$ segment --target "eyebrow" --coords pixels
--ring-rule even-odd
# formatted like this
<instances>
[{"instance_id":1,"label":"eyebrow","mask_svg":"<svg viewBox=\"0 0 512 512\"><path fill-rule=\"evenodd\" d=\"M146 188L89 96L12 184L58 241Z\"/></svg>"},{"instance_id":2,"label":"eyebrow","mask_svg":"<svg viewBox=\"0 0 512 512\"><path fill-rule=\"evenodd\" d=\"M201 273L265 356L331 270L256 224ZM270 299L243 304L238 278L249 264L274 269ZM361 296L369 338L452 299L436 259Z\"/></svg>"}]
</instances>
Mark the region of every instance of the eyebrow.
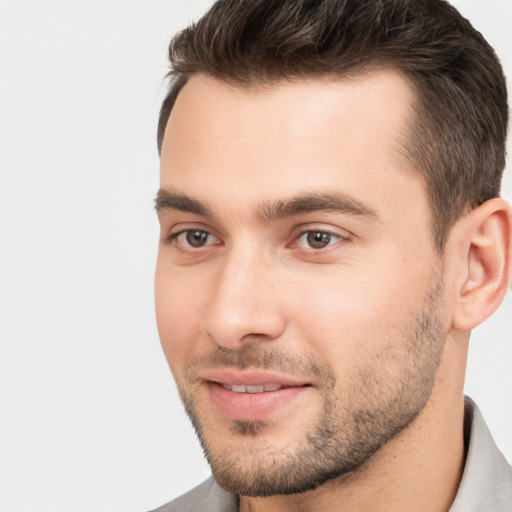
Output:
<instances>
[{"instance_id":1,"label":"eyebrow","mask_svg":"<svg viewBox=\"0 0 512 512\"><path fill-rule=\"evenodd\" d=\"M378 215L375 209L348 195L340 193L308 193L301 194L286 200L280 200L262 204L258 209L257 216L260 220L267 222L289 217L302 215L321 211L346 214L356 216L364 217L371 220L380 220Z\"/></svg>"},{"instance_id":2,"label":"eyebrow","mask_svg":"<svg viewBox=\"0 0 512 512\"><path fill-rule=\"evenodd\" d=\"M180 193L171 188L161 189L158 191L154 201L155 203L155 209L157 213L163 210L176 210L203 216L213 217L212 212L204 204L197 200Z\"/></svg>"},{"instance_id":3,"label":"eyebrow","mask_svg":"<svg viewBox=\"0 0 512 512\"><path fill-rule=\"evenodd\" d=\"M377 211L370 206L346 194L340 193L326 193L319 192L299 194L288 199L264 202L257 207L255 217L262 222L271 222L281 219L317 212L330 212L362 217L376 221L380 221ZM155 200L155 208L157 212L164 210L175 210L213 218L214 216L210 209L203 203L197 200L179 192L172 188L165 188L158 191Z\"/></svg>"}]
</instances>

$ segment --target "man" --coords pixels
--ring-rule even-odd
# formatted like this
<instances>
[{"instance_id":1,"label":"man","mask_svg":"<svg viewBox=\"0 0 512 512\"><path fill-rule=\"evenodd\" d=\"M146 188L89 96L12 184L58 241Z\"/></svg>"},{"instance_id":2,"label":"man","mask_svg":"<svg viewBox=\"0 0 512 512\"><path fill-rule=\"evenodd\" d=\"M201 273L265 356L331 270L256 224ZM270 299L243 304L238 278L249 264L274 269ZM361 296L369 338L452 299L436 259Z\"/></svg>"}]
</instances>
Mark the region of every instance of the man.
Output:
<instances>
[{"instance_id":1,"label":"man","mask_svg":"<svg viewBox=\"0 0 512 512\"><path fill-rule=\"evenodd\" d=\"M171 85L161 110L158 137L161 160L161 188L155 201L162 232L156 275L156 308L161 341L184 404L212 468L213 478L159 511L300 511L512 511L512 470L497 449L476 406L462 394L470 331L492 314L502 300L511 281L511 207L499 197L508 116L504 75L492 49L464 18L442 0L227 0L217 2L199 22L177 35L170 45Z\"/></svg>"}]
</instances>

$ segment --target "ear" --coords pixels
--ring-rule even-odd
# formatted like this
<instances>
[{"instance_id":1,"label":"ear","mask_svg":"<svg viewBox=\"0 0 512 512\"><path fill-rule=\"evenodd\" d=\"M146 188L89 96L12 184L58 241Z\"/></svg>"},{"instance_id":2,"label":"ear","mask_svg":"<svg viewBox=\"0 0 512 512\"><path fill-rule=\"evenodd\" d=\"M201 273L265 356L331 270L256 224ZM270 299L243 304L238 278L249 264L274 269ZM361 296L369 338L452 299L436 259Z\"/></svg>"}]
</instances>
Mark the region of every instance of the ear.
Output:
<instances>
[{"instance_id":1,"label":"ear","mask_svg":"<svg viewBox=\"0 0 512 512\"><path fill-rule=\"evenodd\" d=\"M512 270L511 252L512 248L512 210L509 204L500 197L486 202L466 216L460 221L461 225L457 227L455 235L458 239L458 260L460 267L457 273L460 277L456 282L456 302L454 306L452 325L456 330L469 331L481 323L493 313L501 303L506 293L511 280Z\"/></svg>"}]
</instances>

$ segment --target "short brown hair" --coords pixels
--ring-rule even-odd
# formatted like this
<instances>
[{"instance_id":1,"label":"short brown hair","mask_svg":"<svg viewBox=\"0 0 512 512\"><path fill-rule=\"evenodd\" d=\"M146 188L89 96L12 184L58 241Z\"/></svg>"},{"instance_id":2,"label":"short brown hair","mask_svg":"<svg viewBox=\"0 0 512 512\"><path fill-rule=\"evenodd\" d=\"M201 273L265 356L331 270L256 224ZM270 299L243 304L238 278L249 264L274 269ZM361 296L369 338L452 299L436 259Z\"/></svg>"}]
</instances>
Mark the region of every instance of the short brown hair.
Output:
<instances>
[{"instance_id":1,"label":"short brown hair","mask_svg":"<svg viewBox=\"0 0 512 512\"><path fill-rule=\"evenodd\" d=\"M346 76L376 69L391 69L402 73L412 84L416 92L415 116L409 126L405 150L412 164L425 177L433 219L432 227L436 246L442 252L449 229L462 214L499 194L505 159L505 146L508 115L506 84L502 69L496 54L480 33L445 0L218 0L201 19L176 35L170 43L169 54L171 65L169 90L161 109L158 128L158 148L160 152L167 121L179 91L192 75L202 73L238 87L242 87L317 76Z\"/></svg>"}]
</instances>

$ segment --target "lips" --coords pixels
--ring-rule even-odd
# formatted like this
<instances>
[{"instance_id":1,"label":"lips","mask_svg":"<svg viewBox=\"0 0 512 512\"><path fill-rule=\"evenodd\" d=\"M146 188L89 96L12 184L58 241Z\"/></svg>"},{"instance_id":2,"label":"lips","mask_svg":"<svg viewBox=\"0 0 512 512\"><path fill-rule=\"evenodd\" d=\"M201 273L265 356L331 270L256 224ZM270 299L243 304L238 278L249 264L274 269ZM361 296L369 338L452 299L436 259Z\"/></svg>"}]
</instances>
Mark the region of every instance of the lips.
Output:
<instances>
[{"instance_id":1,"label":"lips","mask_svg":"<svg viewBox=\"0 0 512 512\"><path fill-rule=\"evenodd\" d=\"M291 411L292 406L311 390L311 384L300 379L268 372L254 371L241 371L226 370L205 373L202 377L207 385L210 400L215 410L223 416L229 419L245 421L262 421L274 419Z\"/></svg>"},{"instance_id":2,"label":"lips","mask_svg":"<svg viewBox=\"0 0 512 512\"><path fill-rule=\"evenodd\" d=\"M222 385L225 384L229 386L241 385L248 386L262 386L269 385L278 386L282 388L309 385L310 383L303 378L292 376L271 371L253 369L241 370L226 368L224 369L214 369L205 371L200 374L199 378L205 381L211 381Z\"/></svg>"}]
</instances>

